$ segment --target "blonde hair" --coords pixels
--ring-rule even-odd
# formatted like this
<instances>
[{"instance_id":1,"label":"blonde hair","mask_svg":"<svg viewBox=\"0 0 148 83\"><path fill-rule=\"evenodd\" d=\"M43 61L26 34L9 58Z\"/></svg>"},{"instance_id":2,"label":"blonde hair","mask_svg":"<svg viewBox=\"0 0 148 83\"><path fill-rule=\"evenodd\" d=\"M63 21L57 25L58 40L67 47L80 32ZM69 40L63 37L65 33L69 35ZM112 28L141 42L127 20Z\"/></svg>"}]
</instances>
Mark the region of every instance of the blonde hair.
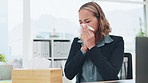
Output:
<instances>
[{"instance_id":1,"label":"blonde hair","mask_svg":"<svg viewBox=\"0 0 148 83\"><path fill-rule=\"evenodd\" d=\"M98 30L99 35L105 36L109 34L110 31L111 33L110 25L107 19L106 18L104 13L101 7L95 2L90 2L86 3L80 7L79 11L80 13L80 10L85 9L91 11L98 20L99 22L99 27L98 25L99 28L99 32Z\"/></svg>"}]
</instances>

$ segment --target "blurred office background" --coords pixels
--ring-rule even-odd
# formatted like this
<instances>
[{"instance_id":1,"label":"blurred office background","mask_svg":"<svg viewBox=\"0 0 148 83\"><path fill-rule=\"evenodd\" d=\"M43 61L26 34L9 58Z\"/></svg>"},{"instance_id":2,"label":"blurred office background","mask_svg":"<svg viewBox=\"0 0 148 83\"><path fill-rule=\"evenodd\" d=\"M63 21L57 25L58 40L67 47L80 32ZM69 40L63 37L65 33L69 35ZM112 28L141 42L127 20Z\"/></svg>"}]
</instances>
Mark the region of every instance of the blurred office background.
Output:
<instances>
[{"instance_id":1,"label":"blurred office background","mask_svg":"<svg viewBox=\"0 0 148 83\"><path fill-rule=\"evenodd\" d=\"M78 36L79 29L78 12L79 7L83 4L89 1L95 1L101 6L105 13L107 18L110 23L112 30L111 34L123 36L125 43L125 52L129 52L132 53L133 57L133 63L134 65L135 55L135 37L139 35L139 31L140 31L144 32L143 36L147 36L148 32L148 23L147 25L148 17L148 1L146 0L0 0L0 53L1 53L6 55L9 63L13 63L19 68L23 67L27 67L27 60L32 57L33 52L32 49L32 40L37 37L47 38L49 36L45 34L47 33L51 34L53 33L57 33L61 35L57 36L62 39L63 39L67 38L72 40L74 37Z\"/></svg>"}]
</instances>

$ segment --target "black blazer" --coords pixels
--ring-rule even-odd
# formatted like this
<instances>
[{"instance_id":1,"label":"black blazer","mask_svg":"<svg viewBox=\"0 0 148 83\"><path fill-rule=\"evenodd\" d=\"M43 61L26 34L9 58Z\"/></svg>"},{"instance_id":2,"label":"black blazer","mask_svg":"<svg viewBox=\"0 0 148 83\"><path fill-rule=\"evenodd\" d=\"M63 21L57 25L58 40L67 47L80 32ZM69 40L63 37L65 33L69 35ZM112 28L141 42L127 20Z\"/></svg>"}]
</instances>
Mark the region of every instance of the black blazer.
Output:
<instances>
[{"instance_id":1,"label":"black blazer","mask_svg":"<svg viewBox=\"0 0 148 83\"><path fill-rule=\"evenodd\" d=\"M66 77L71 80L72 79L76 76L77 76L77 80L78 82L81 77L82 69L82 67L85 61L85 58L89 58L99 70L101 72L99 72L105 81L106 80L117 80L119 79L117 75L118 75L119 72L122 65L123 60L124 48L124 42L122 37L118 36L109 35L114 40L110 43L106 43L104 46L100 47L95 46L88 51L84 57L83 53L80 51L81 45L81 43L76 42L80 39L76 38L75 37L72 43L68 58L66 62L64 70L65 74Z\"/></svg>"}]
</instances>

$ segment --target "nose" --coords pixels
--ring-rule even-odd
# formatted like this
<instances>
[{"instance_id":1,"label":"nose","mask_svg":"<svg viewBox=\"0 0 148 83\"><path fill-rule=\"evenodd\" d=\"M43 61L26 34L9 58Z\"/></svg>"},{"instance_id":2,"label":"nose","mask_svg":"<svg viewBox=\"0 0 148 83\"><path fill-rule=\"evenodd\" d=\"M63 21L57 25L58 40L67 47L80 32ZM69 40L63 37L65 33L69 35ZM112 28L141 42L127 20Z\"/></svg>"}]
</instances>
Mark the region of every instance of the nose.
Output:
<instances>
[{"instance_id":1,"label":"nose","mask_svg":"<svg viewBox=\"0 0 148 83\"><path fill-rule=\"evenodd\" d=\"M82 25L81 23L82 27L85 27L87 25L83 23Z\"/></svg>"}]
</instances>

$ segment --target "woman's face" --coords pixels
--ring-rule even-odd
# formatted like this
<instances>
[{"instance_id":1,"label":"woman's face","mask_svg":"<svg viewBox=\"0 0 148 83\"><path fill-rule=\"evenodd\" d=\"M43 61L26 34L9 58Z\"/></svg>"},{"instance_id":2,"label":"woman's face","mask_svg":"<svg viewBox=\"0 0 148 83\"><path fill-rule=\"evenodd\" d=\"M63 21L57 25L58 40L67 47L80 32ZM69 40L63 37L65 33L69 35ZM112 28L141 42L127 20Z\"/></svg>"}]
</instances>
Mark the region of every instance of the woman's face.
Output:
<instances>
[{"instance_id":1,"label":"woman's face","mask_svg":"<svg viewBox=\"0 0 148 83\"><path fill-rule=\"evenodd\" d=\"M99 27L98 28L99 24L98 19L95 17L91 11L85 9L81 9L79 12L79 23L82 24L86 24L94 29L95 34L96 33Z\"/></svg>"}]
</instances>

